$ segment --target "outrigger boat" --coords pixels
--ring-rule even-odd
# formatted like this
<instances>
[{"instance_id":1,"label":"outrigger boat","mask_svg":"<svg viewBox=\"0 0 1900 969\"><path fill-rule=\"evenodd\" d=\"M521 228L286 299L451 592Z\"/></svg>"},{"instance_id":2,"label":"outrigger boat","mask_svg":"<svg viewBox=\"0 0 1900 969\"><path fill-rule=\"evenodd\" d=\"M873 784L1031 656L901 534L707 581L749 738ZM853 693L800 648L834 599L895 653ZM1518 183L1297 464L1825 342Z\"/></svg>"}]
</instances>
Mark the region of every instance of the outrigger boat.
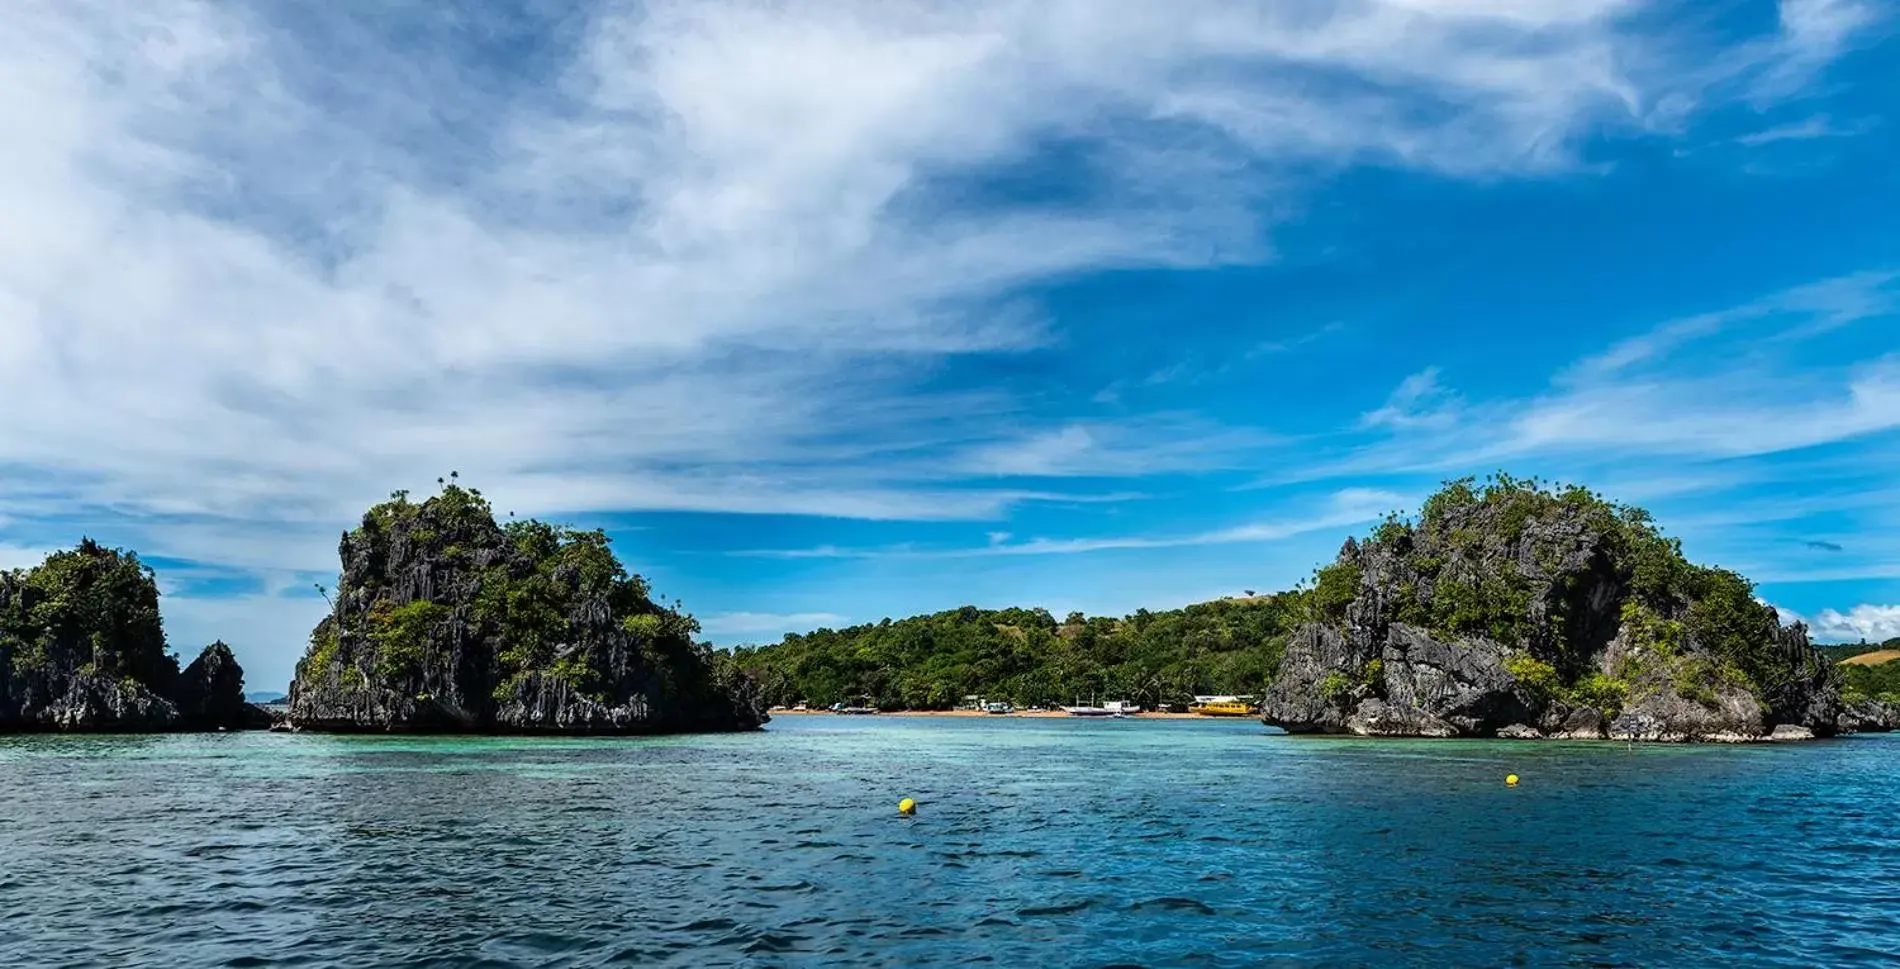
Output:
<instances>
[{"instance_id":1,"label":"outrigger boat","mask_svg":"<svg viewBox=\"0 0 1900 969\"><path fill-rule=\"evenodd\" d=\"M1088 717L1125 718L1141 712L1140 706L1121 701L1110 701L1100 706L1092 705L1084 706L1080 704L1062 708L1067 713L1072 716Z\"/></svg>"},{"instance_id":2,"label":"outrigger boat","mask_svg":"<svg viewBox=\"0 0 1900 969\"><path fill-rule=\"evenodd\" d=\"M1236 696L1209 696L1196 698L1191 710L1198 715L1212 717L1250 717L1256 714L1248 698Z\"/></svg>"},{"instance_id":3,"label":"outrigger boat","mask_svg":"<svg viewBox=\"0 0 1900 969\"><path fill-rule=\"evenodd\" d=\"M833 704L831 708L832 712L843 715L870 715L878 713L877 707L872 704L870 696L861 696L853 699L849 704L841 702Z\"/></svg>"}]
</instances>

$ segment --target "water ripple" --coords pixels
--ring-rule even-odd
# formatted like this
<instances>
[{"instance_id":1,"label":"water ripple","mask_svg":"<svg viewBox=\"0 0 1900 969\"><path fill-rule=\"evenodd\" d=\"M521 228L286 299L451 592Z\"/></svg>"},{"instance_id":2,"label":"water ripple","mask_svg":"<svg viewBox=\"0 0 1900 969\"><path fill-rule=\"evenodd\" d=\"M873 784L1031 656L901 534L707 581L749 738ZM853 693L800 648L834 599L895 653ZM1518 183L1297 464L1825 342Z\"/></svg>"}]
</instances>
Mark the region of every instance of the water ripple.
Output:
<instances>
[{"instance_id":1,"label":"water ripple","mask_svg":"<svg viewBox=\"0 0 1900 969\"><path fill-rule=\"evenodd\" d=\"M633 740L338 738L268 735L0 738L0 966L815 966L840 964L1102 966L1413 965L1882 965L1900 948L1900 840L1892 833L1900 737L1752 749L1311 740L1267 735L1252 724L787 719L761 735ZM920 801L916 818L895 815L899 797Z\"/></svg>"}]
</instances>

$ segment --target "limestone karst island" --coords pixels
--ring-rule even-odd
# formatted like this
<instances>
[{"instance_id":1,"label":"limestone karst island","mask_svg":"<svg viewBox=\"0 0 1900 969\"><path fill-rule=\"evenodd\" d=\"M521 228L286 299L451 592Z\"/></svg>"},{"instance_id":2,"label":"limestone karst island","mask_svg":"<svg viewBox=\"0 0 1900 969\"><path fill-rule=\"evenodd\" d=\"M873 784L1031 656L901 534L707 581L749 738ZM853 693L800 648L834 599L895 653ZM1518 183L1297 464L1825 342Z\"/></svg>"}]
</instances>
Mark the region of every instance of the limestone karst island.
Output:
<instances>
[{"instance_id":1,"label":"limestone karst island","mask_svg":"<svg viewBox=\"0 0 1900 969\"><path fill-rule=\"evenodd\" d=\"M1110 619L1073 615L1059 622L1043 609L962 610L795 636L769 646L723 651L698 640L691 615L655 602L644 580L624 569L603 534L519 519L499 524L481 492L452 483L420 503L401 492L370 509L340 541L341 571L280 710L271 712L243 701L243 673L222 641L183 666L164 640L155 574L133 554L85 541L36 567L0 575L0 729L16 731L164 731L276 727L301 732L615 735L753 730L768 720L767 708L857 704L864 710L945 710L972 696L1009 709L1058 708L1071 697L1119 694L1130 709L1188 709L1208 695L1242 698L1265 723L1289 733L1665 742L1815 739L1900 725L1900 685L1873 653L1843 664L1757 599L1743 575L1689 562L1647 513L1588 491L1503 477L1450 482L1412 516L1392 515L1296 589Z\"/></svg>"}]
</instances>

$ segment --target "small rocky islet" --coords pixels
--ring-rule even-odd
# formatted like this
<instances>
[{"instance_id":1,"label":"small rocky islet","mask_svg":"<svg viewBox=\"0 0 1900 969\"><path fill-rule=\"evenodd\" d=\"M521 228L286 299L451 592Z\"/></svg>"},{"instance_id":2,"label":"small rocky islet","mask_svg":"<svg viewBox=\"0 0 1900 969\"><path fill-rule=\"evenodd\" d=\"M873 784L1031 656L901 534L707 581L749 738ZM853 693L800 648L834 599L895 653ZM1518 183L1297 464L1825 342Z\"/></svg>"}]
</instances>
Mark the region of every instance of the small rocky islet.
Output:
<instances>
[{"instance_id":1,"label":"small rocky islet","mask_svg":"<svg viewBox=\"0 0 1900 969\"><path fill-rule=\"evenodd\" d=\"M386 731L574 734L627 734L756 730L767 718L755 684L722 653L694 640L699 627L690 614L653 602L644 579L626 572L601 531L579 531L528 519L499 524L481 492L448 482L439 494L417 504L401 491L370 510L340 544L342 570L330 613L317 626L290 688L286 723L293 729L341 732Z\"/></svg>"},{"instance_id":2,"label":"small rocky islet","mask_svg":"<svg viewBox=\"0 0 1900 969\"><path fill-rule=\"evenodd\" d=\"M603 535L529 520L498 522L481 492L446 481L439 494L415 503L403 491L370 509L340 543L341 575L277 715L244 701L243 674L228 646L215 642L184 668L166 648L153 572L132 553L86 541L32 569L0 572L0 731L157 731L263 728L334 732L644 734L758 729L767 719L765 680L787 690L769 647L732 656L695 640L698 624L678 607L655 603L644 580L625 571ZM1640 508L1610 503L1589 491L1503 477L1450 482L1412 518L1390 517L1365 538L1352 538L1308 586L1233 608L1271 611L1249 651L1265 658L1261 719L1290 732L1399 737L1481 737L1735 742L1810 738L1900 728L1900 701L1850 685L1799 624L1784 625L1739 574L1692 564Z\"/></svg>"},{"instance_id":3,"label":"small rocky islet","mask_svg":"<svg viewBox=\"0 0 1900 969\"><path fill-rule=\"evenodd\" d=\"M1642 509L1611 503L1584 488L1556 488L1499 475L1485 483L1455 481L1429 499L1416 519L1389 518L1364 540L1348 539L1335 562L1319 571L1311 593L1311 619L1292 634L1262 705L1263 720L1293 732L1426 737L1489 737L1736 742L1824 737L1846 730L1886 730L1896 725L1891 705L1863 698L1846 708L1839 675L1799 623L1786 625L1736 572L1692 564Z\"/></svg>"},{"instance_id":4,"label":"small rocky islet","mask_svg":"<svg viewBox=\"0 0 1900 969\"><path fill-rule=\"evenodd\" d=\"M228 645L213 642L184 668L167 648L158 607L159 593L154 572L133 554L84 540L74 549L54 553L36 568L0 572L0 732L64 731L149 732L256 728L269 725L270 715L244 700L242 672Z\"/></svg>"},{"instance_id":5,"label":"small rocky islet","mask_svg":"<svg viewBox=\"0 0 1900 969\"><path fill-rule=\"evenodd\" d=\"M566 529L529 519L498 524L480 492L448 483L440 494L415 504L403 492L374 507L340 540L342 570L329 614L316 626L279 714L245 701L243 672L227 645L216 642L184 669L167 649L154 573L131 552L105 548L89 539L32 569L0 573L0 731L137 732L266 728L336 732L631 734L756 730L767 718L755 685L722 654L692 638L699 628L690 614L654 603L642 578L626 573L603 532Z\"/></svg>"}]
</instances>

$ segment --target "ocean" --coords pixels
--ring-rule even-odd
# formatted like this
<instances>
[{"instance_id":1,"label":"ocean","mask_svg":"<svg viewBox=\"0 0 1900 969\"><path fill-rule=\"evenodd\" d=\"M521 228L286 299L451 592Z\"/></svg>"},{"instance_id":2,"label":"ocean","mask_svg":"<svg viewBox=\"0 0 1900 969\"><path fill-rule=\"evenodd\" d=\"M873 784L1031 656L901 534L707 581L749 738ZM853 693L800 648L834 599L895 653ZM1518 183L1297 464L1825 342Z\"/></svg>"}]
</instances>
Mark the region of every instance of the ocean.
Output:
<instances>
[{"instance_id":1,"label":"ocean","mask_svg":"<svg viewBox=\"0 0 1900 969\"><path fill-rule=\"evenodd\" d=\"M244 734L0 737L0 966L1260 966L1351 965L1798 966L1892 964L1900 954L1900 736L1747 747L1333 739L1283 736L1249 721L1102 721L784 716L758 734L642 739L421 738ZM895 810L905 796L919 802L913 818Z\"/></svg>"}]
</instances>

